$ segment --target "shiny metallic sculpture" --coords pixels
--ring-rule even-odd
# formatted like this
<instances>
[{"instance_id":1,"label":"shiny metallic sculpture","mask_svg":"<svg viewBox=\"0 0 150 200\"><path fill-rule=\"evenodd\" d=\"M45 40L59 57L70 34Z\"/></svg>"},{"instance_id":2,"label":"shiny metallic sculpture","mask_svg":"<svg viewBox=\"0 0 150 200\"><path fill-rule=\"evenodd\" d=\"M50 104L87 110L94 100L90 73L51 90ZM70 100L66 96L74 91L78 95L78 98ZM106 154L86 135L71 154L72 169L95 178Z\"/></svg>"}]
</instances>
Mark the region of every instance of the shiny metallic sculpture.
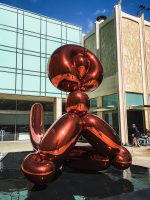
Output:
<instances>
[{"instance_id":1,"label":"shiny metallic sculpture","mask_svg":"<svg viewBox=\"0 0 150 200\"><path fill-rule=\"evenodd\" d=\"M67 98L66 109L67 113L61 117L46 131L44 130L43 111L42 105L37 103L32 106L30 114L30 135L32 144L36 152L28 155L24 160L22 164L22 170L26 177L32 182L36 184L44 184L54 179L56 173L60 166L64 163L68 166L75 169L89 170L93 170L97 171L107 169L110 165L110 164L121 170L127 169L131 164L132 160L131 156L127 149L121 146L121 142L117 133L104 121L95 115L87 114L90 106L89 98L85 92L89 92L94 90L101 84L103 77L103 69L101 63L94 54L85 48L77 45L66 45L57 49L52 55L48 65L48 72L49 78L53 85L59 89L66 92L70 92ZM92 146L75 146L81 133Z\"/></svg>"}]
</instances>

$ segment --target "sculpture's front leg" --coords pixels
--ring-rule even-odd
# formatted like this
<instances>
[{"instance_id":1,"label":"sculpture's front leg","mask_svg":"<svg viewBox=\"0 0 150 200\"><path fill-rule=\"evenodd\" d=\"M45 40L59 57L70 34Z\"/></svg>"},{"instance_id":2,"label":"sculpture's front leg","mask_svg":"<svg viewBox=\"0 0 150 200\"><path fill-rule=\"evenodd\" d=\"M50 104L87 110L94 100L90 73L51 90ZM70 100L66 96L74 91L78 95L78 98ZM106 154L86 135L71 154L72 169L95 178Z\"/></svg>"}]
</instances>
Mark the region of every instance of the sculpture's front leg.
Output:
<instances>
[{"instance_id":1,"label":"sculpture's front leg","mask_svg":"<svg viewBox=\"0 0 150 200\"><path fill-rule=\"evenodd\" d=\"M43 112L42 111L42 107L40 104L36 104L32 106L30 117L32 116L30 123L31 123L30 126L34 128L30 130L32 131L31 132L32 144L34 145L35 149L38 149L38 152L29 154L24 160L22 164L22 170L27 178L32 182L36 183L37 184L43 184L52 180L54 176L56 171L62 163L62 162L66 156L73 147L78 139L80 135L81 129L81 121L79 116L73 113L64 114L61 118L60 118L48 129L42 139L41 135L42 137L40 130L43 130L43 124L42 127L40 122L44 123L40 117L42 117L42 113L37 117L39 111Z\"/></svg>"},{"instance_id":2,"label":"sculpture's front leg","mask_svg":"<svg viewBox=\"0 0 150 200\"><path fill-rule=\"evenodd\" d=\"M107 156L109 156L111 160L111 164L115 166L116 168L120 169L124 169L128 168L131 164L132 160L132 158L128 150L125 148L121 146L121 142L118 135L117 134L107 123L95 115L87 114L82 118L83 122L83 129L82 134L97 151L100 155Z\"/></svg>"}]
</instances>

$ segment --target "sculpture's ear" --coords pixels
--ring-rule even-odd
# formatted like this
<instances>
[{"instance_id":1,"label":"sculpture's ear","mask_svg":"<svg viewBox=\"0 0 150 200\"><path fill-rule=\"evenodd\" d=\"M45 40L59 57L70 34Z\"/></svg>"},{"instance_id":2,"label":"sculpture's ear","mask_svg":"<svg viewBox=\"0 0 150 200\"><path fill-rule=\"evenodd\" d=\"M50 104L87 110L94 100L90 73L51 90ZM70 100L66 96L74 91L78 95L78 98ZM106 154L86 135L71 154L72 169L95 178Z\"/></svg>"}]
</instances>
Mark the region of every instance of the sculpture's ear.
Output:
<instances>
[{"instance_id":1,"label":"sculpture's ear","mask_svg":"<svg viewBox=\"0 0 150 200\"><path fill-rule=\"evenodd\" d=\"M43 111L43 107L40 103L36 103L31 107L30 116L30 136L32 144L35 150L38 150L38 147L42 138L43 138L45 132L44 127Z\"/></svg>"}]
</instances>

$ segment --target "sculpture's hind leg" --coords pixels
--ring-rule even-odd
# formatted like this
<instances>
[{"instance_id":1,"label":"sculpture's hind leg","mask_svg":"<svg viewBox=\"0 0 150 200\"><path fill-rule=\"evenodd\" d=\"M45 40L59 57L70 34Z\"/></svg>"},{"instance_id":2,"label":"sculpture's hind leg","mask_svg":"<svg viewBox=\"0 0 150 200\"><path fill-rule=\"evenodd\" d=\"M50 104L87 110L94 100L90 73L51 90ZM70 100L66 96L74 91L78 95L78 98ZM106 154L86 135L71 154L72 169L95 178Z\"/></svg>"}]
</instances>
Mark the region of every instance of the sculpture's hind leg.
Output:
<instances>
[{"instance_id":1,"label":"sculpture's hind leg","mask_svg":"<svg viewBox=\"0 0 150 200\"><path fill-rule=\"evenodd\" d=\"M124 169L128 168L131 164L132 160L132 158L128 150L121 146L121 142L118 135L117 134L107 123L95 115L88 114L82 118L83 122L83 129L82 134L88 141L97 151L100 155L109 156L111 160L111 164L115 166L116 168L120 169Z\"/></svg>"},{"instance_id":2,"label":"sculpture's hind leg","mask_svg":"<svg viewBox=\"0 0 150 200\"><path fill-rule=\"evenodd\" d=\"M73 150L69 153L65 159L64 164L73 169L81 170L96 171L104 170L109 167L110 161L109 157L107 156L100 156L97 152L92 146L88 145L89 146L75 146Z\"/></svg>"}]
</instances>

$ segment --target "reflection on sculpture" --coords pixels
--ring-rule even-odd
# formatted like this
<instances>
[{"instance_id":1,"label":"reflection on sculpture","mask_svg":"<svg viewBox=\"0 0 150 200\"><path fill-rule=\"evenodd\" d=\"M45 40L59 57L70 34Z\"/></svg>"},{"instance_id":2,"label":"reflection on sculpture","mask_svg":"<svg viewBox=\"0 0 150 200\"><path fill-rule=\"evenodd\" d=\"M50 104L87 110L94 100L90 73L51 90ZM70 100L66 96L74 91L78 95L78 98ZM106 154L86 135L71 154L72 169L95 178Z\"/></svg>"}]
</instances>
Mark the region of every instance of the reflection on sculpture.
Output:
<instances>
[{"instance_id":1,"label":"reflection on sculpture","mask_svg":"<svg viewBox=\"0 0 150 200\"><path fill-rule=\"evenodd\" d=\"M94 54L85 48L77 45L66 45L57 49L52 55L48 65L48 74L50 80L54 86L63 91L70 92L67 98L66 109L67 113L60 118L46 131L44 130L43 111L42 105L37 103L32 106L30 114L30 131L31 141L36 153L29 154L24 160L22 164L22 170L27 178L34 183L39 184L44 184L52 180L55 176L56 172L63 163L64 163L73 168L78 169L93 170L97 171L107 169L110 164L121 170L127 169L131 165L132 159L128 150L121 146L121 142L116 132L104 121L95 115L87 114L90 104L89 98L84 92L94 91L101 83L103 76L103 70L100 62ZM81 133L93 147L75 147L76 143Z\"/></svg>"}]
</instances>

